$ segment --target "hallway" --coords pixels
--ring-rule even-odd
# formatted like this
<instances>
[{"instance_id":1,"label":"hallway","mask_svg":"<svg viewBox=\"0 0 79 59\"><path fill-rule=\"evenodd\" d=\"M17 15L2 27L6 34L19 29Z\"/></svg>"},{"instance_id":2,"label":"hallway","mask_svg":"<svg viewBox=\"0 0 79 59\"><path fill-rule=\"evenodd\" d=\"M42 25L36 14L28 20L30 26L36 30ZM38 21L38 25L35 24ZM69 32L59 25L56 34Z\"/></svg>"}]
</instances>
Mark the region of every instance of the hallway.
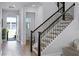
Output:
<instances>
[{"instance_id":1,"label":"hallway","mask_svg":"<svg viewBox=\"0 0 79 59\"><path fill-rule=\"evenodd\" d=\"M6 41L8 42L3 42L2 47L2 56L31 56L32 55L33 56L35 54L31 54L30 51L29 44L28 44L25 46L21 46L21 44L19 42L15 41Z\"/></svg>"}]
</instances>

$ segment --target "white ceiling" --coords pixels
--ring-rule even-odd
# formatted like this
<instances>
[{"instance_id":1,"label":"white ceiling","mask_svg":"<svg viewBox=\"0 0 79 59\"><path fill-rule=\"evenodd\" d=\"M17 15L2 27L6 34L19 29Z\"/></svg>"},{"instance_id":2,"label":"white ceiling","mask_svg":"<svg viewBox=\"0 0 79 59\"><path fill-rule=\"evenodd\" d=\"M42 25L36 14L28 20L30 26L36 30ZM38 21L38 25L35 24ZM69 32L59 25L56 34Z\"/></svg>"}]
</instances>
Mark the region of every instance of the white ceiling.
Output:
<instances>
[{"instance_id":1,"label":"white ceiling","mask_svg":"<svg viewBox=\"0 0 79 59\"><path fill-rule=\"evenodd\" d=\"M0 7L6 10L17 10L21 8L28 7L32 7L32 5L35 5L37 7L43 4L39 2L0 2ZM13 5L14 5L15 5L15 8L8 8Z\"/></svg>"}]
</instances>

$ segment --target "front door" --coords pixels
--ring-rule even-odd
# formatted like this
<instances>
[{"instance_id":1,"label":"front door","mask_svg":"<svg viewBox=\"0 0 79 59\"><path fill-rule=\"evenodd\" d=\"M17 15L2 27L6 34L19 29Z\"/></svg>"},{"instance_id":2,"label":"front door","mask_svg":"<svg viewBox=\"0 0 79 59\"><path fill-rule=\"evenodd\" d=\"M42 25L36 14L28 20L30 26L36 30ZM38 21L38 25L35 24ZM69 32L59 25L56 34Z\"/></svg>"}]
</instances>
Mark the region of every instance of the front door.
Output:
<instances>
[{"instance_id":1,"label":"front door","mask_svg":"<svg viewBox=\"0 0 79 59\"><path fill-rule=\"evenodd\" d=\"M7 24L8 36L7 34L8 38L6 38L10 41L16 40L16 17L7 17Z\"/></svg>"}]
</instances>

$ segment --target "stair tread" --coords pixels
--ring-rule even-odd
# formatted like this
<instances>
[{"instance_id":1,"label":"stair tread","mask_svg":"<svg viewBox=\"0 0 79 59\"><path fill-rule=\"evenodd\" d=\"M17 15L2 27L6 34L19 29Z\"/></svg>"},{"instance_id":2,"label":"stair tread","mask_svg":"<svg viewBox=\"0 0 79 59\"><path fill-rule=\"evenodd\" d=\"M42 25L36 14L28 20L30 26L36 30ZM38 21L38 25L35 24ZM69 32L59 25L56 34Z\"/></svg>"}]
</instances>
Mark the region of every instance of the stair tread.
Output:
<instances>
[{"instance_id":1,"label":"stair tread","mask_svg":"<svg viewBox=\"0 0 79 59\"><path fill-rule=\"evenodd\" d=\"M70 21L62 21L59 23L68 23L72 21Z\"/></svg>"},{"instance_id":2,"label":"stair tread","mask_svg":"<svg viewBox=\"0 0 79 59\"><path fill-rule=\"evenodd\" d=\"M65 16L65 18L69 18L73 19L73 17L71 16Z\"/></svg>"},{"instance_id":3,"label":"stair tread","mask_svg":"<svg viewBox=\"0 0 79 59\"><path fill-rule=\"evenodd\" d=\"M43 42L50 43L50 40L42 40Z\"/></svg>"},{"instance_id":4,"label":"stair tread","mask_svg":"<svg viewBox=\"0 0 79 59\"><path fill-rule=\"evenodd\" d=\"M57 29L53 29L54 31L58 30L59 32L59 30L62 31L62 29L58 28Z\"/></svg>"},{"instance_id":5,"label":"stair tread","mask_svg":"<svg viewBox=\"0 0 79 59\"><path fill-rule=\"evenodd\" d=\"M37 55L38 51L38 47L34 47L34 51ZM41 52L43 50L42 46L41 48Z\"/></svg>"},{"instance_id":6,"label":"stair tread","mask_svg":"<svg viewBox=\"0 0 79 59\"><path fill-rule=\"evenodd\" d=\"M55 32L57 33L50 32L50 34L53 34L58 35L60 33Z\"/></svg>"},{"instance_id":7,"label":"stair tread","mask_svg":"<svg viewBox=\"0 0 79 59\"><path fill-rule=\"evenodd\" d=\"M67 26L69 24L60 24L63 26Z\"/></svg>"},{"instance_id":8,"label":"stair tread","mask_svg":"<svg viewBox=\"0 0 79 59\"><path fill-rule=\"evenodd\" d=\"M41 41L41 47L46 47L46 43L45 43Z\"/></svg>"},{"instance_id":9,"label":"stair tread","mask_svg":"<svg viewBox=\"0 0 79 59\"><path fill-rule=\"evenodd\" d=\"M67 27L65 26L61 25L63 26L56 26L59 27Z\"/></svg>"},{"instance_id":10,"label":"stair tread","mask_svg":"<svg viewBox=\"0 0 79 59\"><path fill-rule=\"evenodd\" d=\"M44 40L48 41L52 41L54 39L48 38L46 35L46 39L42 39L42 41L46 41ZM54 38L55 38L55 37L54 36Z\"/></svg>"},{"instance_id":11,"label":"stair tread","mask_svg":"<svg viewBox=\"0 0 79 59\"><path fill-rule=\"evenodd\" d=\"M37 55L38 54L38 50L34 48L33 47L33 52Z\"/></svg>"},{"instance_id":12,"label":"stair tread","mask_svg":"<svg viewBox=\"0 0 79 59\"><path fill-rule=\"evenodd\" d=\"M63 22L68 22L73 21L71 19L67 18L65 18L65 20L60 20ZM68 20L66 20L66 19L67 19Z\"/></svg>"},{"instance_id":13,"label":"stair tread","mask_svg":"<svg viewBox=\"0 0 79 59\"><path fill-rule=\"evenodd\" d=\"M48 38L52 38L50 39L56 38L51 36L46 36Z\"/></svg>"},{"instance_id":14,"label":"stair tread","mask_svg":"<svg viewBox=\"0 0 79 59\"><path fill-rule=\"evenodd\" d=\"M42 40L42 42L46 44L46 46L52 41L48 40Z\"/></svg>"},{"instance_id":15,"label":"stair tread","mask_svg":"<svg viewBox=\"0 0 79 59\"><path fill-rule=\"evenodd\" d=\"M69 24L71 22L65 22L67 23L63 22L60 22L60 26L62 24Z\"/></svg>"},{"instance_id":16,"label":"stair tread","mask_svg":"<svg viewBox=\"0 0 79 59\"><path fill-rule=\"evenodd\" d=\"M71 22L60 22L60 24L69 24Z\"/></svg>"}]
</instances>

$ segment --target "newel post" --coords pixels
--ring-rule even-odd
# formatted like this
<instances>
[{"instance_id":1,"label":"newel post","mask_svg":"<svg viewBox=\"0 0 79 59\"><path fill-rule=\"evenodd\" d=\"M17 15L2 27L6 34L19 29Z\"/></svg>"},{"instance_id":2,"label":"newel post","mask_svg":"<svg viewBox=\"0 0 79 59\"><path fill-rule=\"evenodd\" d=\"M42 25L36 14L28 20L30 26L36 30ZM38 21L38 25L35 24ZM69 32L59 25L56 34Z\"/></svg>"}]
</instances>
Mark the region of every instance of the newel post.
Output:
<instances>
[{"instance_id":1,"label":"newel post","mask_svg":"<svg viewBox=\"0 0 79 59\"><path fill-rule=\"evenodd\" d=\"M31 31L30 37L31 35L30 44L30 50L32 53L32 35L33 31Z\"/></svg>"},{"instance_id":2,"label":"newel post","mask_svg":"<svg viewBox=\"0 0 79 59\"><path fill-rule=\"evenodd\" d=\"M41 47L40 42L41 44L40 40L40 36L41 32L38 32L38 56L41 56Z\"/></svg>"}]
</instances>

